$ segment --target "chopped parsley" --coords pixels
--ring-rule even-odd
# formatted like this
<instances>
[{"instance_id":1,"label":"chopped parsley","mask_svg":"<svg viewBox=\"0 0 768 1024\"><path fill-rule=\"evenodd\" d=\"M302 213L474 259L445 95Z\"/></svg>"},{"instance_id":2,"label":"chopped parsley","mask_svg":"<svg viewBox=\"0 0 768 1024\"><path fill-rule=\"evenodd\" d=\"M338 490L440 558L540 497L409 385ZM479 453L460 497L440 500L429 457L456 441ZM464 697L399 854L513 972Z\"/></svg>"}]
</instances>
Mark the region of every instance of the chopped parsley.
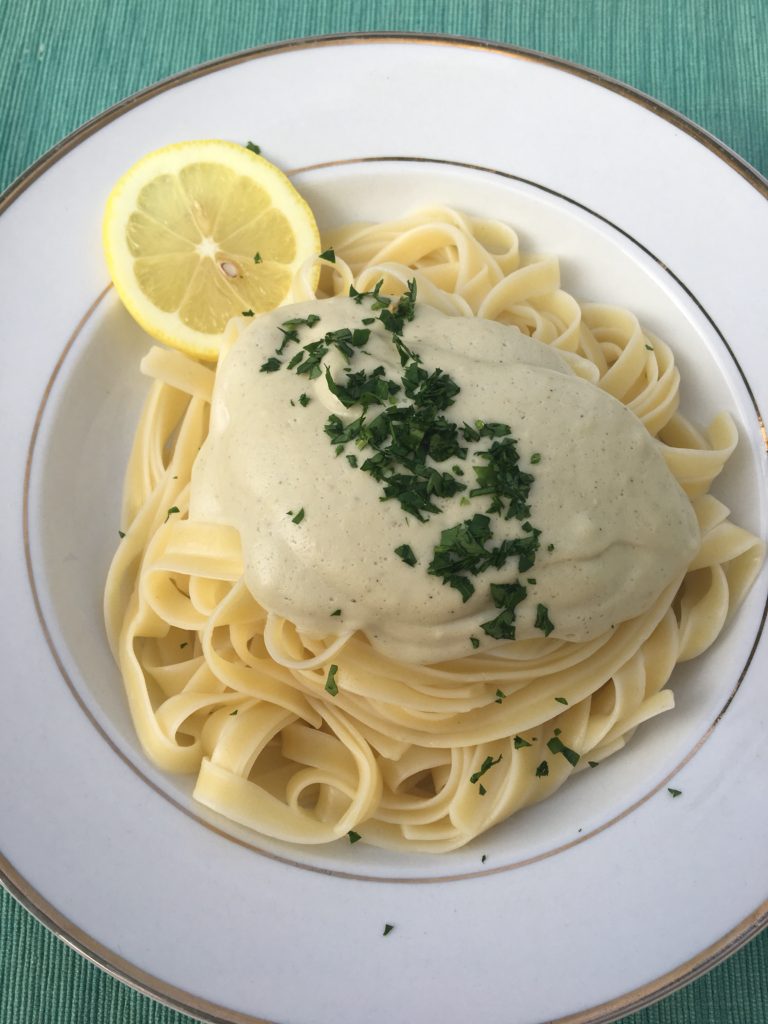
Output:
<instances>
[{"instance_id":1,"label":"chopped parsley","mask_svg":"<svg viewBox=\"0 0 768 1024\"><path fill-rule=\"evenodd\" d=\"M335 264L336 260L335 253L333 248L328 248L323 252L319 254L319 259Z\"/></svg>"},{"instance_id":2,"label":"chopped parsley","mask_svg":"<svg viewBox=\"0 0 768 1024\"><path fill-rule=\"evenodd\" d=\"M488 512L503 514L505 519L517 518L522 520L531 513L527 501L534 477L520 469L516 441L510 437L505 437L501 440L494 440L489 449L477 453L477 457L483 460L484 464L472 466L479 485L469 492L470 497L489 496L491 500Z\"/></svg>"},{"instance_id":3,"label":"chopped parsley","mask_svg":"<svg viewBox=\"0 0 768 1024\"><path fill-rule=\"evenodd\" d=\"M682 795L682 791L678 789L672 788L668 788L668 791L673 798L677 797L681 795Z\"/></svg>"},{"instance_id":4,"label":"chopped parsley","mask_svg":"<svg viewBox=\"0 0 768 1024\"><path fill-rule=\"evenodd\" d=\"M514 745L514 749L518 750L525 747L530 747L531 743L518 735L516 735L513 741Z\"/></svg>"},{"instance_id":5,"label":"chopped parsley","mask_svg":"<svg viewBox=\"0 0 768 1024\"><path fill-rule=\"evenodd\" d=\"M590 768L594 768L598 766L599 766L599 762L592 761L588 761L588 765Z\"/></svg>"},{"instance_id":6,"label":"chopped parsley","mask_svg":"<svg viewBox=\"0 0 768 1024\"><path fill-rule=\"evenodd\" d=\"M342 612L343 611L339 608L338 608L331 613L331 617L336 617L341 616Z\"/></svg>"},{"instance_id":7,"label":"chopped parsley","mask_svg":"<svg viewBox=\"0 0 768 1024\"><path fill-rule=\"evenodd\" d=\"M577 765L580 759L580 755L570 748L565 745L559 737L560 730L556 730L556 735L547 742L547 746L551 753L556 754L562 754L573 767Z\"/></svg>"},{"instance_id":8,"label":"chopped parsley","mask_svg":"<svg viewBox=\"0 0 768 1024\"><path fill-rule=\"evenodd\" d=\"M305 511L303 507L292 517L292 522L297 525L301 523L305 516Z\"/></svg>"},{"instance_id":9,"label":"chopped parsley","mask_svg":"<svg viewBox=\"0 0 768 1024\"><path fill-rule=\"evenodd\" d=\"M473 784L477 783L480 778L492 767L501 761L503 755L499 755L495 760L489 755L484 760L479 771L472 774L469 781Z\"/></svg>"},{"instance_id":10,"label":"chopped parsley","mask_svg":"<svg viewBox=\"0 0 768 1024\"><path fill-rule=\"evenodd\" d=\"M487 791L484 785L481 783L479 786L479 795L482 796L486 795Z\"/></svg>"},{"instance_id":11,"label":"chopped parsley","mask_svg":"<svg viewBox=\"0 0 768 1024\"><path fill-rule=\"evenodd\" d=\"M433 558L428 567L428 573L438 576L461 593L464 602L471 597L475 589L467 574L475 576L492 568L501 569L510 557L518 557L518 568L529 567L533 560L533 555L538 546L538 531L532 529L526 537L505 540L496 547L489 548L485 545L492 539L491 520L487 515L477 513L472 518L441 532L440 542L435 546ZM495 604L505 612L510 612L519 601L524 599L526 591L519 583L505 585L491 585L491 593ZM515 621L513 614L504 616L504 620ZM494 586L513 589L494 591ZM490 635L496 635L485 628L487 623L481 626Z\"/></svg>"},{"instance_id":12,"label":"chopped parsley","mask_svg":"<svg viewBox=\"0 0 768 1024\"><path fill-rule=\"evenodd\" d=\"M281 368L282 364L280 360L275 357L270 357L260 366L260 372L267 373L275 372Z\"/></svg>"},{"instance_id":13,"label":"chopped parsley","mask_svg":"<svg viewBox=\"0 0 768 1024\"><path fill-rule=\"evenodd\" d=\"M470 636L470 641L474 649L478 649L480 645L480 641L477 637L473 636Z\"/></svg>"},{"instance_id":14,"label":"chopped parsley","mask_svg":"<svg viewBox=\"0 0 768 1024\"><path fill-rule=\"evenodd\" d=\"M355 831L349 830L347 834L350 844L353 844L359 841L363 837Z\"/></svg>"},{"instance_id":15,"label":"chopped parsley","mask_svg":"<svg viewBox=\"0 0 768 1024\"><path fill-rule=\"evenodd\" d=\"M168 521L171 515L180 513L180 509L174 505L168 509L165 521L166 522Z\"/></svg>"},{"instance_id":16,"label":"chopped parsley","mask_svg":"<svg viewBox=\"0 0 768 1024\"><path fill-rule=\"evenodd\" d=\"M645 348L650 351L654 351L654 350L653 346L649 344L645 344Z\"/></svg>"},{"instance_id":17,"label":"chopped parsley","mask_svg":"<svg viewBox=\"0 0 768 1024\"><path fill-rule=\"evenodd\" d=\"M120 530L118 530L118 532L120 539L121 539L125 538L126 534L126 533Z\"/></svg>"},{"instance_id":18,"label":"chopped parsley","mask_svg":"<svg viewBox=\"0 0 768 1024\"><path fill-rule=\"evenodd\" d=\"M253 260L255 264L259 264L263 262L261 254L258 252L253 255Z\"/></svg>"},{"instance_id":19,"label":"chopped parsley","mask_svg":"<svg viewBox=\"0 0 768 1024\"><path fill-rule=\"evenodd\" d=\"M510 435L511 431L508 425L499 423L486 423L481 420L476 420L473 427L465 422L462 429L462 435L465 441L478 441L482 438L496 438Z\"/></svg>"},{"instance_id":20,"label":"chopped parsley","mask_svg":"<svg viewBox=\"0 0 768 1024\"><path fill-rule=\"evenodd\" d=\"M340 384L332 377L329 367L325 371L325 379L329 390L347 408L360 404L365 410L371 405L386 405L390 397L400 392L400 385L386 379L384 367L378 366L369 375L364 371L353 372L346 370L347 384Z\"/></svg>"},{"instance_id":21,"label":"chopped parsley","mask_svg":"<svg viewBox=\"0 0 768 1024\"><path fill-rule=\"evenodd\" d=\"M246 148L257 155L261 154L261 150L259 145L252 142L253 141L247 141Z\"/></svg>"},{"instance_id":22,"label":"chopped parsley","mask_svg":"<svg viewBox=\"0 0 768 1024\"><path fill-rule=\"evenodd\" d=\"M556 697L553 699L559 703L564 705L568 705L569 703L566 697Z\"/></svg>"},{"instance_id":23,"label":"chopped parsley","mask_svg":"<svg viewBox=\"0 0 768 1024\"><path fill-rule=\"evenodd\" d=\"M537 464L541 462L541 454L537 452L531 455L530 460L530 464Z\"/></svg>"},{"instance_id":24,"label":"chopped parsley","mask_svg":"<svg viewBox=\"0 0 768 1024\"><path fill-rule=\"evenodd\" d=\"M526 588L518 582L508 584L491 584L490 590L492 599L496 607L501 609L500 613L492 620L480 624L486 634L496 639L515 639L515 622L517 605L525 599L527 593Z\"/></svg>"},{"instance_id":25,"label":"chopped parsley","mask_svg":"<svg viewBox=\"0 0 768 1024\"><path fill-rule=\"evenodd\" d=\"M189 645L187 641L180 643L179 647L182 649L186 648Z\"/></svg>"},{"instance_id":26,"label":"chopped parsley","mask_svg":"<svg viewBox=\"0 0 768 1024\"><path fill-rule=\"evenodd\" d=\"M247 310L242 311L241 315L245 317L254 317L255 315L253 309L249 309Z\"/></svg>"},{"instance_id":27,"label":"chopped parsley","mask_svg":"<svg viewBox=\"0 0 768 1024\"><path fill-rule=\"evenodd\" d=\"M299 403L302 407L306 407L309 404L310 400L309 396L305 393L302 393L299 397Z\"/></svg>"},{"instance_id":28,"label":"chopped parsley","mask_svg":"<svg viewBox=\"0 0 768 1024\"><path fill-rule=\"evenodd\" d=\"M481 863L485 863L487 858L487 855L483 854L481 858Z\"/></svg>"},{"instance_id":29,"label":"chopped parsley","mask_svg":"<svg viewBox=\"0 0 768 1024\"><path fill-rule=\"evenodd\" d=\"M336 675L339 667L333 663L329 668L326 681L324 688L330 695L334 697L338 695L338 686L336 682Z\"/></svg>"},{"instance_id":30,"label":"chopped parsley","mask_svg":"<svg viewBox=\"0 0 768 1024\"><path fill-rule=\"evenodd\" d=\"M553 631L554 625L549 618L548 607L538 602L535 623L535 627L543 632L547 636Z\"/></svg>"},{"instance_id":31,"label":"chopped parsley","mask_svg":"<svg viewBox=\"0 0 768 1024\"><path fill-rule=\"evenodd\" d=\"M328 346L321 341L316 341L307 345L291 359L288 365L288 369L295 369L298 374L306 375L311 380L318 378L322 374L321 364L328 351Z\"/></svg>"},{"instance_id":32,"label":"chopped parsley","mask_svg":"<svg viewBox=\"0 0 768 1024\"><path fill-rule=\"evenodd\" d=\"M537 766L535 774L539 778L548 776L549 772L549 767L546 759Z\"/></svg>"},{"instance_id":33,"label":"chopped parsley","mask_svg":"<svg viewBox=\"0 0 768 1024\"><path fill-rule=\"evenodd\" d=\"M417 564L417 559L411 547L407 544L404 544L394 549L396 554L397 554L405 564L412 567Z\"/></svg>"},{"instance_id":34,"label":"chopped parsley","mask_svg":"<svg viewBox=\"0 0 768 1024\"><path fill-rule=\"evenodd\" d=\"M234 710L230 712L230 717L235 716L238 714L238 710L236 707Z\"/></svg>"},{"instance_id":35,"label":"chopped parsley","mask_svg":"<svg viewBox=\"0 0 768 1024\"><path fill-rule=\"evenodd\" d=\"M395 926L389 923L385 923L383 931L383 936L387 936L393 931Z\"/></svg>"},{"instance_id":36,"label":"chopped parsley","mask_svg":"<svg viewBox=\"0 0 768 1024\"><path fill-rule=\"evenodd\" d=\"M371 307L374 310L385 308L391 304L388 298L380 296L380 290L383 285L383 280L379 280L372 291L364 292L360 292L352 285L350 284L349 295L359 306L365 298L369 298L373 299Z\"/></svg>"},{"instance_id":37,"label":"chopped parsley","mask_svg":"<svg viewBox=\"0 0 768 1024\"><path fill-rule=\"evenodd\" d=\"M507 695L503 693L504 692L497 688L496 693L495 700L494 702L500 705Z\"/></svg>"}]
</instances>

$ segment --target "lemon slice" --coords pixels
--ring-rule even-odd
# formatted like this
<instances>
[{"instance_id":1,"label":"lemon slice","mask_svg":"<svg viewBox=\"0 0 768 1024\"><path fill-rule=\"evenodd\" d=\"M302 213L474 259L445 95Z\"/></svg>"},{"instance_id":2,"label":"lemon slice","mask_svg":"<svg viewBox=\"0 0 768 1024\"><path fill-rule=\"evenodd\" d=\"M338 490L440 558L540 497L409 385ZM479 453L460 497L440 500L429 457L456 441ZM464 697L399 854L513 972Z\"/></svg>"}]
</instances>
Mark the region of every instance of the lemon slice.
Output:
<instances>
[{"instance_id":1,"label":"lemon slice","mask_svg":"<svg viewBox=\"0 0 768 1024\"><path fill-rule=\"evenodd\" d=\"M295 272L307 258L320 252L319 232L311 209L280 170L250 149L222 140L180 142L150 153L131 167L115 186L107 201L103 226L104 248L109 271L117 292L130 313L153 338L204 359L216 358L227 322L243 312L262 313L291 300Z\"/></svg>"}]
</instances>

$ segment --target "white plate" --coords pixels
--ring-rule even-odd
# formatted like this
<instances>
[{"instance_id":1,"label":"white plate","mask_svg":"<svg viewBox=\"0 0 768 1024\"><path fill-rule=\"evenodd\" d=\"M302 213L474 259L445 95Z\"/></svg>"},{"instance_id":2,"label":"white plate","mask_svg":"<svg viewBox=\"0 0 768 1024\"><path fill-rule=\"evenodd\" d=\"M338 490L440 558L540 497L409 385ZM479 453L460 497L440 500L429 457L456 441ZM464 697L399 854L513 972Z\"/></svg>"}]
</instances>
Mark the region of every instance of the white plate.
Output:
<instances>
[{"instance_id":1,"label":"white plate","mask_svg":"<svg viewBox=\"0 0 768 1024\"><path fill-rule=\"evenodd\" d=\"M612 1020L690 980L752 936L768 920L765 681L768 665L765 569L737 617L712 651L674 674L677 711L643 727L627 750L462 851L440 857L400 856L349 844L306 853L235 831L191 803L188 783L152 770L137 746L103 634L100 608L103 577L116 540L120 482L143 386L136 364L147 343L107 286L100 241L102 203L118 175L144 152L176 140L212 137L259 141L268 157L291 171L323 224L386 216L430 200L510 220L530 247L560 255L566 286L582 298L626 304L672 344L683 374L683 409L701 422L726 407L740 423L741 447L715 488L744 526L766 535L765 442L758 410L768 407L768 290L765 286L766 182L702 131L623 86L561 62L496 46L436 38L370 37L331 38L268 47L177 76L104 114L42 160L8 193L0 210L0 255L3 579L0 611L3 633L0 798L3 878L27 908L83 952L126 981L194 1015L217 1021L267 1020L305 1024L435 1019L449 1024L478 1016L489 1024ZM674 801L665 790L671 779L684 795Z\"/></svg>"}]
</instances>

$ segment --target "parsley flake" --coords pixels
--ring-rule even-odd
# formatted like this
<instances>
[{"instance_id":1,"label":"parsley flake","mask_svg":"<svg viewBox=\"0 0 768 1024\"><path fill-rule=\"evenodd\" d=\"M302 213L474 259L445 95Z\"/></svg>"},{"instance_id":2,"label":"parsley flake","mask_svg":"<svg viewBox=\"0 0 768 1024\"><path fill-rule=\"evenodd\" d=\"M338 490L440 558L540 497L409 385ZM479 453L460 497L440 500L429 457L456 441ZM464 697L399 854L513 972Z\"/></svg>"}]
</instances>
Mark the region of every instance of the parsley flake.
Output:
<instances>
[{"instance_id":1,"label":"parsley flake","mask_svg":"<svg viewBox=\"0 0 768 1024\"><path fill-rule=\"evenodd\" d=\"M261 154L261 149L259 145L252 142L253 141L247 141L246 148L257 155Z\"/></svg>"},{"instance_id":2,"label":"parsley flake","mask_svg":"<svg viewBox=\"0 0 768 1024\"><path fill-rule=\"evenodd\" d=\"M255 264L259 264L263 262L261 254L259 252L255 253L253 257L253 261Z\"/></svg>"},{"instance_id":3,"label":"parsley flake","mask_svg":"<svg viewBox=\"0 0 768 1024\"><path fill-rule=\"evenodd\" d=\"M179 647L182 649L186 648L189 645L187 641L180 643Z\"/></svg>"},{"instance_id":4,"label":"parsley flake","mask_svg":"<svg viewBox=\"0 0 768 1024\"><path fill-rule=\"evenodd\" d=\"M319 259L324 260L330 263L335 264L336 260L335 253L333 248L328 248L323 252L319 254Z\"/></svg>"},{"instance_id":5,"label":"parsley flake","mask_svg":"<svg viewBox=\"0 0 768 1024\"><path fill-rule=\"evenodd\" d=\"M480 641L477 637L473 636L470 636L470 641L474 649L478 649L480 645Z\"/></svg>"},{"instance_id":6,"label":"parsley flake","mask_svg":"<svg viewBox=\"0 0 768 1024\"><path fill-rule=\"evenodd\" d=\"M486 634L496 639L515 639L515 622L517 605L525 599L527 591L519 582L508 584L491 584L490 590L492 598L496 607L502 609L495 619L480 624Z\"/></svg>"},{"instance_id":7,"label":"parsley flake","mask_svg":"<svg viewBox=\"0 0 768 1024\"><path fill-rule=\"evenodd\" d=\"M118 530L119 537L122 539L126 536L125 532Z\"/></svg>"},{"instance_id":8,"label":"parsley flake","mask_svg":"<svg viewBox=\"0 0 768 1024\"><path fill-rule=\"evenodd\" d=\"M531 743L518 735L516 735L513 741L514 745L514 749L518 750L525 747L530 747Z\"/></svg>"},{"instance_id":9,"label":"parsley flake","mask_svg":"<svg viewBox=\"0 0 768 1024\"><path fill-rule=\"evenodd\" d=\"M497 689L494 703L501 704L507 695L503 693L500 689Z\"/></svg>"},{"instance_id":10,"label":"parsley flake","mask_svg":"<svg viewBox=\"0 0 768 1024\"><path fill-rule=\"evenodd\" d=\"M556 754L561 753L574 768L580 760L580 755L564 744L557 734L547 742L547 746L551 753Z\"/></svg>"},{"instance_id":11,"label":"parsley flake","mask_svg":"<svg viewBox=\"0 0 768 1024\"><path fill-rule=\"evenodd\" d=\"M309 396L305 393L302 393L299 397L299 403L302 407L306 407L309 404L310 400Z\"/></svg>"},{"instance_id":12,"label":"parsley flake","mask_svg":"<svg viewBox=\"0 0 768 1024\"><path fill-rule=\"evenodd\" d=\"M539 778L548 776L549 772L549 767L546 759L537 766L535 774Z\"/></svg>"},{"instance_id":13,"label":"parsley flake","mask_svg":"<svg viewBox=\"0 0 768 1024\"><path fill-rule=\"evenodd\" d=\"M537 464L541 462L541 454L537 452L531 455L530 460L530 464Z\"/></svg>"},{"instance_id":14,"label":"parsley flake","mask_svg":"<svg viewBox=\"0 0 768 1024\"><path fill-rule=\"evenodd\" d=\"M549 617L547 606L538 603L535 622L535 628L539 629L547 636L554 630L554 626Z\"/></svg>"},{"instance_id":15,"label":"parsley flake","mask_svg":"<svg viewBox=\"0 0 768 1024\"><path fill-rule=\"evenodd\" d=\"M559 703L563 704L564 705L568 705L569 703L566 697L555 697L554 699Z\"/></svg>"},{"instance_id":16,"label":"parsley flake","mask_svg":"<svg viewBox=\"0 0 768 1024\"><path fill-rule=\"evenodd\" d=\"M339 608L338 608L331 613L331 617L336 617L341 616L342 612L343 611Z\"/></svg>"},{"instance_id":17,"label":"parsley flake","mask_svg":"<svg viewBox=\"0 0 768 1024\"><path fill-rule=\"evenodd\" d=\"M174 505L168 509L165 522L167 522L172 514L180 514L180 509Z\"/></svg>"},{"instance_id":18,"label":"parsley flake","mask_svg":"<svg viewBox=\"0 0 768 1024\"><path fill-rule=\"evenodd\" d=\"M334 697L338 695L338 686L336 682L336 675L339 667L333 663L329 668L324 690Z\"/></svg>"},{"instance_id":19,"label":"parsley flake","mask_svg":"<svg viewBox=\"0 0 768 1024\"><path fill-rule=\"evenodd\" d=\"M349 840L350 844L353 844L359 841L363 837L355 831L351 830L347 833Z\"/></svg>"},{"instance_id":20,"label":"parsley flake","mask_svg":"<svg viewBox=\"0 0 768 1024\"><path fill-rule=\"evenodd\" d=\"M479 784L479 795L482 796L486 795L487 791L483 784Z\"/></svg>"},{"instance_id":21,"label":"parsley flake","mask_svg":"<svg viewBox=\"0 0 768 1024\"><path fill-rule=\"evenodd\" d=\"M234 710L230 712L230 717L235 716L238 714L238 710L236 707Z\"/></svg>"},{"instance_id":22,"label":"parsley flake","mask_svg":"<svg viewBox=\"0 0 768 1024\"><path fill-rule=\"evenodd\" d=\"M292 522L297 525L301 523L305 516L305 511L303 507L292 517Z\"/></svg>"},{"instance_id":23,"label":"parsley flake","mask_svg":"<svg viewBox=\"0 0 768 1024\"><path fill-rule=\"evenodd\" d=\"M682 791L678 789L670 788L668 788L668 791L673 798L677 797L681 795L682 795Z\"/></svg>"},{"instance_id":24,"label":"parsley flake","mask_svg":"<svg viewBox=\"0 0 768 1024\"><path fill-rule=\"evenodd\" d=\"M598 766L599 766L599 762L592 761L588 761L588 765L590 768L594 768Z\"/></svg>"},{"instance_id":25,"label":"parsley flake","mask_svg":"<svg viewBox=\"0 0 768 1024\"><path fill-rule=\"evenodd\" d=\"M520 469L516 442L513 438L506 436L499 440L494 440L489 449L477 453L476 457L483 460L483 464L475 464L473 468L478 486L470 490L470 497L489 496L492 501L487 511L504 515L505 520L515 518L522 520L531 513L527 502L534 477Z\"/></svg>"},{"instance_id":26,"label":"parsley flake","mask_svg":"<svg viewBox=\"0 0 768 1024\"><path fill-rule=\"evenodd\" d=\"M469 781L473 784L477 783L480 778L492 767L501 761L503 755L499 755L498 758L494 759L489 755L484 760L479 771L472 774Z\"/></svg>"},{"instance_id":27,"label":"parsley flake","mask_svg":"<svg viewBox=\"0 0 768 1024\"><path fill-rule=\"evenodd\" d=\"M411 547L407 544L404 544L394 549L395 554L397 554L405 564L412 567L417 564L417 559Z\"/></svg>"},{"instance_id":28,"label":"parsley flake","mask_svg":"<svg viewBox=\"0 0 768 1024\"><path fill-rule=\"evenodd\" d=\"M383 936L387 936L393 931L395 926L389 923L385 923L383 931Z\"/></svg>"},{"instance_id":29,"label":"parsley flake","mask_svg":"<svg viewBox=\"0 0 768 1024\"><path fill-rule=\"evenodd\" d=\"M270 357L260 366L260 372L267 373L275 372L281 368L282 364L280 360L274 357Z\"/></svg>"}]
</instances>

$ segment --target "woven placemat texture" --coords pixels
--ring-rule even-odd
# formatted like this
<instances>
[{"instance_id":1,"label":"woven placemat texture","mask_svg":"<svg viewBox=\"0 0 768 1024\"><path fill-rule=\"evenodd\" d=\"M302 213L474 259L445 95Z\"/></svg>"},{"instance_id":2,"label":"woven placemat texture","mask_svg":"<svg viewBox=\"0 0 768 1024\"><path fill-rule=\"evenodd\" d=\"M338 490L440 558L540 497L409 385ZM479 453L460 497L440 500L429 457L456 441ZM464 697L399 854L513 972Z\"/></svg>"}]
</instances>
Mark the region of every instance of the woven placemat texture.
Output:
<instances>
[{"instance_id":1,"label":"woven placemat texture","mask_svg":"<svg viewBox=\"0 0 768 1024\"><path fill-rule=\"evenodd\" d=\"M768 14L764 0L421 0L141 0L116 3L91 0L0 0L0 189L4 189L34 161L82 123L132 93L188 66L269 42L326 33L381 30L442 33L481 38L527 47L572 60L631 84L688 116L714 134L760 171L768 176ZM41 926L6 893L0 889L0 1024L179 1024L190 1019L139 994L94 967ZM709 974L657 1004L624 1019L623 1024L764 1024L768 1021L768 931Z\"/></svg>"}]
</instances>

